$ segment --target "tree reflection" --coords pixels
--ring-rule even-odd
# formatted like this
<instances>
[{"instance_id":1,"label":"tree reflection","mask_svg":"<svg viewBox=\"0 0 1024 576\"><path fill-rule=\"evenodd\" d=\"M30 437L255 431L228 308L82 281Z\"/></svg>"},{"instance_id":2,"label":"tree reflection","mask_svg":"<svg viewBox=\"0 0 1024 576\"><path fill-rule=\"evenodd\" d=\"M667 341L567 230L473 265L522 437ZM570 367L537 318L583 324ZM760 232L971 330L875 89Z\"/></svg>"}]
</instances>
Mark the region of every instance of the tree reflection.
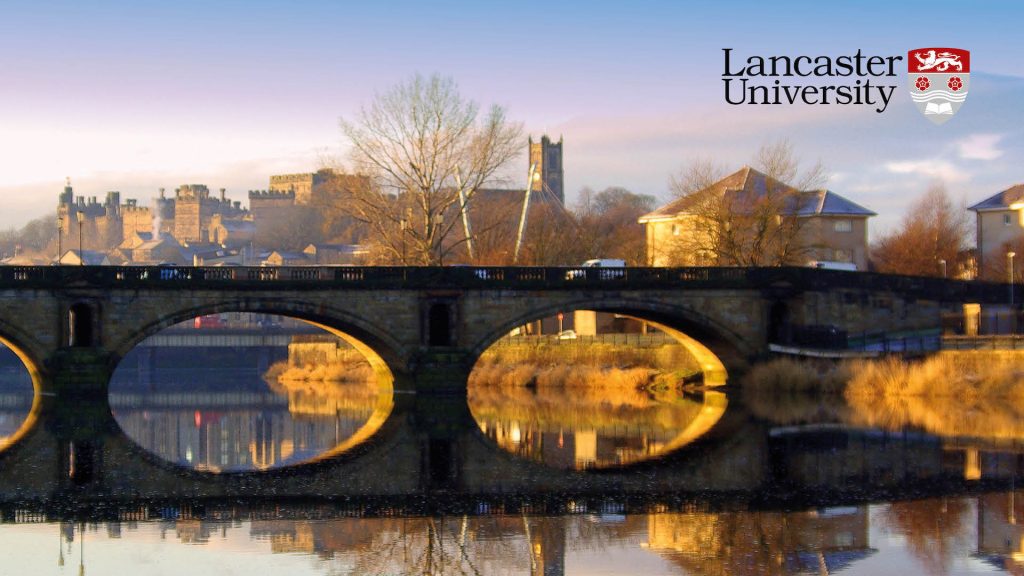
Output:
<instances>
[{"instance_id":1,"label":"tree reflection","mask_svg":"<svg viewBox=\"0 0 1024 576\"><path fill-rule=\"evenodd\" d=\"M905 538L907 547L911 554L919 560L929 574L947 574L952 561L958 557L962 557L972 549L972 539L966 521L971 510L969 503L963 499L947 499L943 498L891 503L880 516L888 529L899 534Z\"/></svg>"}]
</instances>

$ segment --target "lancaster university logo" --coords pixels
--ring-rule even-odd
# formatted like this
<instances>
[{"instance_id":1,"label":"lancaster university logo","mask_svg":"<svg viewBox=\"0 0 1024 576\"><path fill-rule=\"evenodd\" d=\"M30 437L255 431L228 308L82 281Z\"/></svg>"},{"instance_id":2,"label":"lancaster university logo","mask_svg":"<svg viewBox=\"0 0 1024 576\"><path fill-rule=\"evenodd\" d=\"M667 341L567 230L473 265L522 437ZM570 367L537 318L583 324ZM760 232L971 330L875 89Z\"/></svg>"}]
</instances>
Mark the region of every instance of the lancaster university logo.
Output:
<instances>
[{"instance_id":1,"label":"lancaster university logo","mask_svg":"<svg viewBox=\"0 0 1024 576\"><path fill-rule=\"evenodd\" d=\"M970 64L969 51L952 48L921 48L909 51L908 56L909 89L914 103L926 118L937 124L942 124L951 118L959 109L967 96L969 85L969 72Z\"/></svg>"}]
</instances>

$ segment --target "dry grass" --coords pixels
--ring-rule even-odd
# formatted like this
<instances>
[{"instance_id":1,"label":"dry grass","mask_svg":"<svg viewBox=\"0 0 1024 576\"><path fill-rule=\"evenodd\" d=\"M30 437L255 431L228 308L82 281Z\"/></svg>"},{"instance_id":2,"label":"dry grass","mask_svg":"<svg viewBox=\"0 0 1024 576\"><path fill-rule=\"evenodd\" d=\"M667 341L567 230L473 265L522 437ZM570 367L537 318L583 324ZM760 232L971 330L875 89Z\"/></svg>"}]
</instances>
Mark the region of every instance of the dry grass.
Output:
<instances>
[{"instance_id":1,"label":"dry grass","mask_svg":"<svg viewBox=\"0 0 1024 576\"><path fill-rule=\"evenodd\" d=\"M364 382L374 378L373 370L364 360L349 362L339 362L317 365L289 366L286 361L273 364L264 375L265 380L283 382Z\"/></svg>"},{"instance_id":2,"label":"dry grass","mask_svg":"<svg viewBox=\"0 0 1024 576\"><path fill-rule=\"evenodd\" d=\"M932 433L949 436L969 436L1005 440L1024 440L1024 362L1021 356L1006 352L975 351L971 352L946 352L919 362L910 363L893 359L858 365L844 395L853 412L851 420L857 424L893 429L915 426Z\"/></svg>"},{"instance_id":3,"label":"dry grass","mask_svg":"<svg viewBox=\"0 0 1024 576\"><path fill-rule=\"evenodd\" d=\"M756 365L743 376L741 385L745 393L768 393L772 394L787 393L838 393L843 391L849 378L848 366L844 364L824 361L798 360L785 357Z\"/></svg>"},{"instance_id":4,"label":"dry grass","mask_svg":"<svg viewBox=\"0 0 1024 576\"><path fill-rule=\"evenodd\" d=\"M651 368L600 368L589 366L570 366L566 365L548 366L540 366L529 364L508 365L484 363L476 366L470 374L469 386L487 386L510 387L518 386L555 387L581 387L631 389L643 388L651 384L658 372Z\"/></svg>"},{"instance_id":5,"label":"dry grass","mask_svg":"<svg viewBox=\"0 0 1024 576\"><path fill-rule=\"evenodd\" d=\"M671 387L698 372L697 364L682 345L665 345L655 348L639 348L601 343L583 345L542 343L494 346L483 354L471 373L469 381L470 386L516 386L635 389Z\"/></svg>"},{"instance_id":6,"label":"dry grass","mask_svg":"<svg viewBox=\"0 0 1024 576\"><path fill-rule=\"evenodd\" d=\"M1024 363L1019 355L1008 353L981 351L966 352L944 352L917 362L909 362L893 358L877 361L852 363L850 370L852 376L845 392L847 399L863 397L905 397L914 396L937 397L951 397L961 401L972 401L978 398L1003 398L1013 400L1024 399Z\"/></svg>"},{"instance_id":7,"label":"dry grass","mask_svg":"<svg viewBox=\"0 0 1024 576\"><path fill-rule=\"evenodd\" d=\"M479 386L469 388L468 402L475 418L481 422L520 422L533 424L545 429L582 429L647 426L653 429L680 432L700 413L703 404L690 398L674 398L669 401L641 391L624 388L617 389L601 388L538 388L534 390L521 387Z\"/></svg>"},{"instance_id":8,"label":"dry grass","mask_svg":"<svg viewBox=\"0 0 1024 576\"><path fill-rule=\"evenodd\" d=\"M600 343L581 344L569 343L557 344L544 342L536 344L514 344L493 346L482 354L479 362L483 364L501 364L505 365L528 364L539 366L580 365L586 366L626 368L639 366L673 370L695 373L699 370L698 364L684 347L678 344L668 344L657 347L646 348Z\"/></svg>"}]
</instances>

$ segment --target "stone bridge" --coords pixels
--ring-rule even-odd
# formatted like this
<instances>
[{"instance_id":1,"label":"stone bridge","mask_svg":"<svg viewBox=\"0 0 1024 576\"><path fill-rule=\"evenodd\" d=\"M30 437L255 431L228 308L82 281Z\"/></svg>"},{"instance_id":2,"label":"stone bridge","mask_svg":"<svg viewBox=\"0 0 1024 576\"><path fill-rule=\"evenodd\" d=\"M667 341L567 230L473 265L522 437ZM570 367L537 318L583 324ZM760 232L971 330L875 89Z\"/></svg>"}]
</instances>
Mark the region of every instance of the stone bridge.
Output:
<instances>
[{"instance_id":1,"label":"stone bridge","mask_svg":"<svg viewBox=\"0 0 1024 576\"><path fill-rule=\"evenodd\" d=\"M737 433L740 423L727 415L685 437L670 462L599 474L557 473L497 452L472 421L465 392L468 374L479 355L515 327L546 316L583 309L613 312L645 319L680 339L702 361L706 384L724 383L727 373L768 354L768 344L804 327L824 326L849 333L939 331L942 311L959 311L965 302L1005 302L1007 286L797 268L576 269L556 268L178 268L66 267L0 268L0 339L20 355L31 373L36 393L27 421L0 453L0 499L38 499L84 491L95 496L203 496L424 494L455 489L479 494L541 489L553 493L619 490L636 493L750 489L768 482L776 465L764 459L764 433ZM367 354L389 392L362 432L318 461L292 470L222 475L187 471L155 459L123 435L111 413L108 384L119 361L142 340L174 324L202 315L236 311L276 314L307 320L346 338ZM759 475L737 476L735 462L761 462Z\"/></svg>"},{"instance_id":2,"label":"stone bridge","mask_svg":"<svg viewBox=\"0 0 1024 576\"><path fill-rule=\"evenodd\" d=\"M20 356L33 375L38 392L57 393L87 372L89 382L107 381L121 358L146 338L174 324L203 315L226 312L274 313L307 321L340 335L366 354L379 374L398 391L458 391L465 387L465 378L481 353L514 328L555 313L582 310L604 311L643 319L675 336L699 359L707 385L724 383L727 373L768 354L768 345L810 326L848 333L939 331L942 311L959 311L964 302L1002 302L1007 298L1006 286L910 277L796 268L424 268L374 267L225 268L48 266L0 268L0 339Z\"/></svg>"}]
</instances>

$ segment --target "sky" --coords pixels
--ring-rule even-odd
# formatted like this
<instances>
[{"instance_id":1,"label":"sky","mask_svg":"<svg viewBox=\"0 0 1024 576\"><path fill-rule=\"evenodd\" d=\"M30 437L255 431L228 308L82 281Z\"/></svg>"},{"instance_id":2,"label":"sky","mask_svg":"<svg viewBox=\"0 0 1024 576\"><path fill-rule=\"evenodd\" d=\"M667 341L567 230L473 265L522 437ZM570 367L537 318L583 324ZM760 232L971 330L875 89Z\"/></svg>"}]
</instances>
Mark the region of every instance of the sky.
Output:
<instances>
[{"instance_id":1,"label":"sky","mask_svg":"<svg viewBox=\"0 0 1024 576\"><path fill-rule=\"evenodd\" d=\"M934 182L941 180L956 200L972 204L1024 180L1024 68L1019 31L1024 5L1011 2L869 2L847 3L800 2L560 1L475 2L205 1L117 1L66 2L5 0L0 12L0 228L53 212L66 176L80 195L103 197L111 189L148 204L160 188L200 182L242 201L249 189L267 188L270 174L314 171L325 156L344 158L348 149L338 126L339 118L352 118L378 94L418 73L452 76L463 96L485 107L497 103L532 136L563 137L566 191L570 203L582 187L620 186L668 201L670 176L700 157L734 170L750 162L760 146L786 138L806 165L820 160L831 176L826 187L879 213L871 223L872 237L896 226L910 204ZM910 101L905 62L897 63L896 92L883 114L866 105L730 105L724 101L724 47L738 57L784 55L905 55L909 49L943 45L972 51L969 96L956 116L938 127L923 117ZM510 176L526 178L525 154L510 169ZM786 81L813 86L823 80L802 78Z\"/></svg>"}]
</instances>

